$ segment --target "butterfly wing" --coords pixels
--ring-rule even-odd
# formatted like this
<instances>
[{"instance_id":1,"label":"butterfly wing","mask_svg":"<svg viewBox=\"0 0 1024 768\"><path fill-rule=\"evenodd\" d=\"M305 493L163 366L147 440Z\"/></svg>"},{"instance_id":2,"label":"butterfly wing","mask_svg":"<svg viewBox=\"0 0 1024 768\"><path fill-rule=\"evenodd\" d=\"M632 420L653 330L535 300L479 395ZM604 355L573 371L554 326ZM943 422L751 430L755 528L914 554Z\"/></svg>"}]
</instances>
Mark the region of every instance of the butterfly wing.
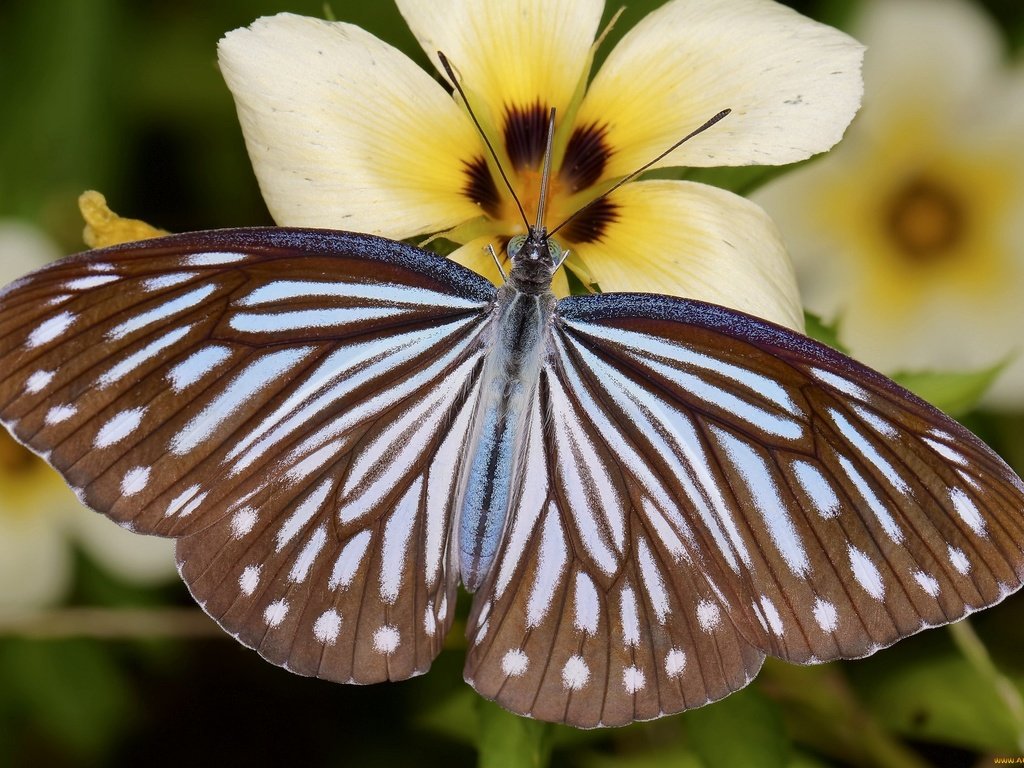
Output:
<instances>
[{"instance_id":1,"label":"butterfly wing","mask_svg":"<svg viewBox=\"0 0 1024 768\"><path fill-rule=\"evenodd\" d=\"M86 504L136 531L178 537L179 569L200 605L242 642L296 672L356 683L405 678L428 668L450 623L458 576L449 561L450 503L484 350L488 347L495 290L486 280L440 257L380 238L319 231L270 229L211 232L170 237L70 257L11 285L0 296L0 414L10 431L60 471Z\"/></svg>"},{"instance_id":2,"label":"butterfly wing","mask_svg":"<svg viewBox=\"0 0 1024 768\"><path fill-rule=\"evenodd\" d=\"M683 710L721 697L750 681L766 654L802 663L863 656L928 626L946 623L996 602L1020 587L1024 573L1024 485L999 457L963 427L878 374L798 334L726 309L670 297L609 295L565 298L558 306L523 472L523 488L492 579L480 590L470 624L467 676L479 691L518 712L581 726L614 725Z\"/></svg>"}]
</instances>

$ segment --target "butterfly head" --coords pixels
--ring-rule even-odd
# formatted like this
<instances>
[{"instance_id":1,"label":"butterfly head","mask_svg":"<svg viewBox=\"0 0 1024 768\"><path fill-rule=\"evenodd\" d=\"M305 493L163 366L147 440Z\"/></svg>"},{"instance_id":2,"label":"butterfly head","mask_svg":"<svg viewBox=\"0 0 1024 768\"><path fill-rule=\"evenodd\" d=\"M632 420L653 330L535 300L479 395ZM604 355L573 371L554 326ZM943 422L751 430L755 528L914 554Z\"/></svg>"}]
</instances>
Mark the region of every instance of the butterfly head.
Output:
<instances>
[{"instance_id":1,"label":"butterfly head","mask_svg":"<svg viewBox=\"0 0 1024 768\"><path fill-rule=\"evenodd\" d=\"M543 226L531 226L527 235L517 235L508 242L507 252L513 268L508 278L508 283L520 292L536 294L549 290L552 275L564 259L565 254L563 250L547 233Z\"/></svg>"}]
</instances>

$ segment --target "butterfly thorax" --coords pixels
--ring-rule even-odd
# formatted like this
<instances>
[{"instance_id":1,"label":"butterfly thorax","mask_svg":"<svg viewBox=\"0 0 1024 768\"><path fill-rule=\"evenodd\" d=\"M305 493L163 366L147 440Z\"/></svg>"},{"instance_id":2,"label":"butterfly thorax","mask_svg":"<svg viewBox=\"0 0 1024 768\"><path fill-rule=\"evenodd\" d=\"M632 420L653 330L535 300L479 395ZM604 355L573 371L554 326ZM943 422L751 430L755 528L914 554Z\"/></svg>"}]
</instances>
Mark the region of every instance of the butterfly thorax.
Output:
<instances>
[{"instance_id":1,"label":"butterfly thorax","mask_svg":"<svg viewBox=\"0 0 1024 768\"><path fill-rule=\"evenodd\" d=\"M535 226L530 228L529 235L512 238L509 242L507 250L513 266L507 281L507 285L522 293L533 295L538 295L549 291L552 277L561 257L562 250L558 244L549 239L544 228Z\"/></svg>"},{"instance_id":2,"label":"butterfly thorax","mask_svg":"<svg viewBox=\"0 0 1024 768\"><path fill-rule=\"evenodd\" d=\"M470 443L460 485L462 492L459 506L459 568L464 586L472 592L479 587L489 572L508 524L510 511L523 484L530 481L523 472L523 448L527 443L531 413L528 405L535 400L545 345L556 300L549 288L551 271L550 252L546 247L538 260L513 258L514 266L507 283L499 290L495 342L485 361L478 404L474 413Z\"/></svg>"}]
</instances>

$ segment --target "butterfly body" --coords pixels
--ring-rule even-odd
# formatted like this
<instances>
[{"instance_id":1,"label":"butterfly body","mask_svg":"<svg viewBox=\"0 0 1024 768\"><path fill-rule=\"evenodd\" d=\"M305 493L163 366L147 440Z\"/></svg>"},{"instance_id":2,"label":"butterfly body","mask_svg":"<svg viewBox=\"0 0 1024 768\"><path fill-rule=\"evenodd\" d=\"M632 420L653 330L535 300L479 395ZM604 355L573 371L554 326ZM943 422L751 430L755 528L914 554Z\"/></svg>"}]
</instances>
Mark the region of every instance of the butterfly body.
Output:
<instances>
[{"instance_id":1,"label":"butterfly body","mask_svg":"<svg viewBox=\"0 0 1024 768\"><path fill-rule=\"evenodd\" d=\"M799 334L724 308L673 297L615 294L554 299L547 287L557 256L535 242L520 250L507 284L501 289L441 257L381 238L313 230L259 229L186 234L69 257L0 291L0 418L16 437L55 465L89 506L141 532L175 536L181 575L204 609L242 642L296 673L365 684L423 673L441 648L461 581L476 592L467 627L466 677L480 692L518 713L588 727L646 719L713 701L748 683L768 654L801 663L862 656L928 626L949 622L1005 598L1024 581L1024 483L969 431L882 376Z\"/></svg>"}]
</instances>

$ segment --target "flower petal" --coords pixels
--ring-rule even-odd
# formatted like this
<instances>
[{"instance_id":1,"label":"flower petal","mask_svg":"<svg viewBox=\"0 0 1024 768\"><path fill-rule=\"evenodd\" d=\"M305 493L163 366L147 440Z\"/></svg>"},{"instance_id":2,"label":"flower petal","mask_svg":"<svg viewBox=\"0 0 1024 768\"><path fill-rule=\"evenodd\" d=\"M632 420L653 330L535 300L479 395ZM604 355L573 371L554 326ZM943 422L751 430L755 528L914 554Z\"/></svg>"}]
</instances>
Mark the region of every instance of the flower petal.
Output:
<instances>
[{"instance_id":1,"label":"flower petal","mask_svg":"<svg viewBox=\"0 0 1024 768\"><path fill-rule=\"evenodd\" d=\"M399 239L451 227L480 214L479 208L462 192L468 185L467 164L482 154L482 146L470 122L442 87L402 53L356 26L281 13L228 33L218 45L221 70L235 98L248 149L268 208L278 224L352 229Z\"/></svg>"},{"instance_id":2,"label":"flower petal","mask_svg":"<svg viewBox=\"0 0 1024 768\"><path fill-rule=\"evenodd\" d=\"M159 584L177 575L174 553L176 543L170 539L153 536L143 536L122 528L105 517L90 510L80 507L70 511L68 523L89 555L106 570L122 578L138 584Z\"/></svg>"},{"instance_id":3,"label":"flower petal","mask_svg":"<svg viewBox=\"0 0 1024 768\"><path fill-rule=\"evenodd\" d=\"M39 228L22 219L5 218L0 220L0 253L3 257L0 261L0 286L3 286L46 264L62 255L55 243Z\"/></svg>"},{"instance_id":4,"label":"flower petal","mask_svg":"<svg viewBox=\"0 0 1024 768\"><path fill-rule=\"evenodd\" d=\"M644 164L723 109L733 110L722 122L688 142L657 165L664 166L774 165L797 161L834 146L859 107L862 90L860 67L864 47L848 36L769 0L673 0L641 21L616 47L594 79L577 118L581 125L607 126L606 141L615 151L605 170L605 179L628 174Z\"/></svg>"},{"instance_id":5,"label":"flower petal","mask_svg":"<svg viewBox=\"0 0 1024 768\"><path fill-rule=\"evenodd\" d=\"M976 5L955 0L878 0L867 3L855 26L856 35L871 43L865 61L865 80L869 85L866 97L865 119L882 118L891 108L900 108L909 100L919 103L930 102L934 109L944 110L947 118L961 119L965 116L957 110L975 98L992 80L999 67L1003 44L996 27Z\"/></svg>"},{"instance_id":6,"label":"flower petal","mask_svg":"<svg viewBox=\"0 0 1024 768\"><path fill-rule=\"evenodd\" d=\"M604 0L491 0L487 3L476 0L396 0L399 9L426 53L440 70L437 51L442 51L452 64L466 89L484 101L491 109L490 122L500 126L505 108L529 108L540 102L542 117L553 106L561 115L568 106L588 60L589 50L598 28Z\"/></svg>"},{"instance_id":7,"label":"flower petal","mask_svg":"<svg viewBox=\"0 0 1024 768\"><path fill-rule=\"evenodd\" d=\"M592 271L603 291L636 291L673 294L727 306L802 331L803 315L792 267L775 226L761 208L741 197L711 186L689 182L669 181L649 181L626 184L615 193L612 199L620 214L605 227L600 241L575 245L576 251Z\"/></svg>"},{"instance_id":8,"label":"flower petal","mask_svg":"<svg viewBox=\"0 0 1024 768\"><path fill-rule=\"evenodd\" d=\"M0 616L8 616L27 610L44 607L57 601L65 592L71 577L71 561L70 548L66 542L60 514L51 509L6 509L6 501L0 508Z\"/></svg>"}]
</instances>

